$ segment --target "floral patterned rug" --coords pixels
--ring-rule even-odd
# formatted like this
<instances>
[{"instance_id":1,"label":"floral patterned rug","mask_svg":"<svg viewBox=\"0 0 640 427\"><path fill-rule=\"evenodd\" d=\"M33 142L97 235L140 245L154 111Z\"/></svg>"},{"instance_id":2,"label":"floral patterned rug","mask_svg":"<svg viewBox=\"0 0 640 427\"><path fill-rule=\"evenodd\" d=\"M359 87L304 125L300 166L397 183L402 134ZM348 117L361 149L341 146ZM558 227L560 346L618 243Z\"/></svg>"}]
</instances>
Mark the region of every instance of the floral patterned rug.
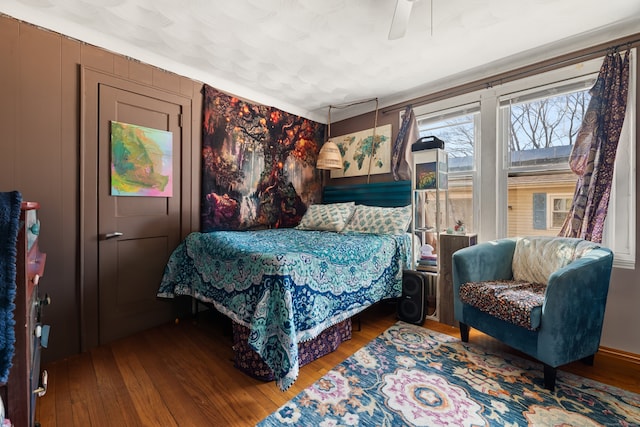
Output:
<instances>
[{"instance_id":1,"label":"floral patterned rug","mask_svg":"<svg viewBox=\"0 0 640 427\"><path fill-rule=\"evenodd\" d=\"M640 426L640 395L574 375L559 370L554 393L543 388L542 367L539 363L508 354L488 353L478 345L463 343L456 338L403 322L398 322L257 425L262 427L287 425L298 426L495 426Z\"/></svg>"}]
</instances>

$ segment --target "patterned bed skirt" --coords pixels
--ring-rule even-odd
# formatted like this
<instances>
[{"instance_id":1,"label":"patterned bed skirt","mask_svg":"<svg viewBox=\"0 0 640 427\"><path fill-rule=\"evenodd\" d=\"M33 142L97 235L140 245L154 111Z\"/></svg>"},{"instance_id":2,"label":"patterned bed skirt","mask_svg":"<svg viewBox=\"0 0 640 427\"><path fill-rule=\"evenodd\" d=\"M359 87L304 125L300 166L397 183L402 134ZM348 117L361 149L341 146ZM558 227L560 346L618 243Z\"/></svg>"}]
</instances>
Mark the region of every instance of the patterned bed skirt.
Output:
<instances>
[{"instance_id":1,"label":"patterned bed skirt","mask_svg":"<svg viewBox=\"0 0 640 427\"><path fill-rule=\"evenodd\" d=\"M336 350L342 342L351 339L352 333L352 324L351 317L327 329L314 339L306 342L299 343L299 366L301 367L323 356ZM265 381L270 381L275 379L272 370L265 364L257 353L248 346L249 329L232 321L233 339L234 361L236 368L255 378Z\"/></svg>"}]
</instances>

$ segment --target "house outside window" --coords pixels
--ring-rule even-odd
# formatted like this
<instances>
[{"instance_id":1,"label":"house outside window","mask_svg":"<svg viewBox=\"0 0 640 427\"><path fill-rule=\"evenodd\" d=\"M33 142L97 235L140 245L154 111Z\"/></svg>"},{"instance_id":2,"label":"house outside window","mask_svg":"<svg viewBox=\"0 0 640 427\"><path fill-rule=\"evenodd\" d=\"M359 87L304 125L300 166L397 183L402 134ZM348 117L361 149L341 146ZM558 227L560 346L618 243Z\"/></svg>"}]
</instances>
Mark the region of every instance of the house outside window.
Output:
<instances>
[{"instance_id":1,"label":"house outside window","mask_svg":"<svg viewBox=\"0 0 640 427\"><path fill-rule=\"evenodd\" d=\"M499 123L501 134L505 136L506 152L505 169L507 173L508 204L507 221L507 237L557 234L560 230L570 207L578 176L572 173L568 165L568 159L590 99L589 89L595 82L595 77L587 76L572 81L553 84L532 90L526 90L501 97ZM552 192L568 194L568 207L565 199L549 200L547 193ZM561 204L567 208L563 211L554 209Z\"/></svg>"},{"instance_id":2,"label":"house outside window","mask_svg":"<svg viewBox=\"0 0 640 427\"><path fill-rule=\"evenodd\" d=\"M449 157L450 201L453 214L448 223L454 220L453 216L463 216L469 230L478 234L479 242L505 237L529 235L557 235L573 198L577 177L568 167L568 158L589 99L589 91L595 82L603 57L465 94L414 107L421 136L433 135L443 140ZM614 251L614 266L620 268L635 268L636 168L636 130L636 76L635 61L631 61L629 93L625 121L618 146L609 209L603 236L603 244Z\"/></svg>"}]
</instances>

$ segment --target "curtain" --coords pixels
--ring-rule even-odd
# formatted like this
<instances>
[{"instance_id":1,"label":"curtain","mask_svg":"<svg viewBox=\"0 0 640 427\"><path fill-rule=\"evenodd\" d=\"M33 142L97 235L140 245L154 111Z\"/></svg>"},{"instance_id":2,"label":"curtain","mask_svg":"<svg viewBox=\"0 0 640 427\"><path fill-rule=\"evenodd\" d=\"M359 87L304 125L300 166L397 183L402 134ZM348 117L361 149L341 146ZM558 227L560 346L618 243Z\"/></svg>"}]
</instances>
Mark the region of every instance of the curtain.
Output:
<instances>
[{"instance_id":1,"label":"curtain","mask_svg":"<svg viewBox=\"0 0 640 427\"><path fill-rule=\"evenodd\" d=\"M419 132L415 115L411 106L407 106L404 113L403 120L396 138L393 145L392 154L392 172L395 181L411 179L410 147L419 137Z\"/></svg>"},{"instance_id":2,"label":"curtain","mask_svg":"<svg viewBox=\"0 0 640 427\"><path fill-rule=\"evenodd\" d=\"M590 91L591 99L576 138L569 160L569 165L578 178L571 208L560 232L560 236L581 238L599 243L601 242L604 224L607 212L613 178L614 165L618 143L625 116L629 79L629 49L623 56L617 52L607 53L596 82Z\"/></svg>"}]
</instances>

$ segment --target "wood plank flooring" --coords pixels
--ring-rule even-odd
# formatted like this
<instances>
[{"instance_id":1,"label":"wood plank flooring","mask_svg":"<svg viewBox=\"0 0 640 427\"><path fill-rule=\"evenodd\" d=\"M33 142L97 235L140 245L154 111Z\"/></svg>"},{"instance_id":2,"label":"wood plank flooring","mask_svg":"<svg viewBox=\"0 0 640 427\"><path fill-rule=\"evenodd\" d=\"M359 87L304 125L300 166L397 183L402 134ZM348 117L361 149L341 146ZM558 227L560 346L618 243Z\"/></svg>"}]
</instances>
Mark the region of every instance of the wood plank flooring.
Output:
<instances>
[{"instance_id":1,"label":"wood plank flooring","mask_svg":"<svg viewBox=\"0 0 640 427\"><path fill-rule=\"evenodd\" d=\"M393 304L384 303L370 309L361 315L362 330L358 331L354 320L353 339L344 343L334 352L301 368L299 378L289 390L281 392L273 382L262 382L251 378L233 367L230 326L224 317L211 312L201 313L198 320L186 320L158 327L45 366L49 374L49 387L46 395L37 401L36 416L42 427L159 426L253 426L397 321ZM578 362L562 369L606 383L640 393L640 364L598 353L593 368ZM493 349L506 348L489 337L472 330L470 342L481 343ZM458 329L428 320L424 326L433 330L459 336Z\"/></svg>"}]
</instances>

